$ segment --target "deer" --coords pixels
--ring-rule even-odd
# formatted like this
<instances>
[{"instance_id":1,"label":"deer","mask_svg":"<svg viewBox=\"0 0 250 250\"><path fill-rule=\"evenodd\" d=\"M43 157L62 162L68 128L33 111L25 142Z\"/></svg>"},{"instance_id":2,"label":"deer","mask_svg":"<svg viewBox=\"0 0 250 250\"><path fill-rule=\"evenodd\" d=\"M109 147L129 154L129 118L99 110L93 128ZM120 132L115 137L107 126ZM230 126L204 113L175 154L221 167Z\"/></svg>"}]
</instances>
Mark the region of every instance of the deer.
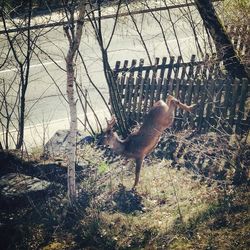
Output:
<instances>
[{"instance_id":1,"label":"deer","mask_svg":"<svg viewBox=\"0 0 250 250\"><path fill-rule=\"evenodd\" d=\"M136 188L139 182L139 177L141 168L143 164L145 157L151 153L157 145L163 132L168 128L170 128L174 121L175 111L177 107L178 107L190 113L196 105L187 105L182 103L174 97L170 95L168 95L166 102L160 100L154 103L154 104L145 117L142 125L136 130L130 133L125 139L121 139L116 132L113 131L113 128L116 123L115 115L113 115L111 120L106 119L107 127L104 133L101 144L102 144L108 147L117 154L124 156L127 158L131 158L135 160L135 179L133 189L137 189Z\"/></svg>"}]
</instances>

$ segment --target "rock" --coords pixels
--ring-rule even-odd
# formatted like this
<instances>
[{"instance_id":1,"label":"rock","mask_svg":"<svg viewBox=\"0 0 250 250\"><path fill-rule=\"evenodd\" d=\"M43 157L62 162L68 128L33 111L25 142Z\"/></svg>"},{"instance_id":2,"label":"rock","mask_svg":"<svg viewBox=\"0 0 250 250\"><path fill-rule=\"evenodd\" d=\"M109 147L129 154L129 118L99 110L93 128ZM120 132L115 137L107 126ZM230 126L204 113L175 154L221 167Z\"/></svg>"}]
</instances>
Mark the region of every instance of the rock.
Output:
<instances>
[{"instance_id":1,"label":"rock","mask_svg":"<svg viewBox=\"0 0 250 250\"><path fill-rule=\"evenodd\" d=\"M52 183L49 182L44 180L39 179L35 177L30 176L17 173L10 173L5 175L0 178L0 196L1 206L5 205L9 205L22 202L31 198L33 199L37 199L42 198L44 194L48 194L51 187L52 187Z\"/></svg>"},{"instance_id":2,"label":"rock","mask_svg":"<svg viewBox=\"0 0 250 250\"><path fill-rule=\"evenodd\" d=\"M64 154L68 151L69 147L69 130L58 130L53 136L45 145L44 149L45 155L55 156L59 155ZM77 144L81 142L86 136L86 133L82 132L83 131L78 131L77 134Z\"/></svg>"}]
</instances>

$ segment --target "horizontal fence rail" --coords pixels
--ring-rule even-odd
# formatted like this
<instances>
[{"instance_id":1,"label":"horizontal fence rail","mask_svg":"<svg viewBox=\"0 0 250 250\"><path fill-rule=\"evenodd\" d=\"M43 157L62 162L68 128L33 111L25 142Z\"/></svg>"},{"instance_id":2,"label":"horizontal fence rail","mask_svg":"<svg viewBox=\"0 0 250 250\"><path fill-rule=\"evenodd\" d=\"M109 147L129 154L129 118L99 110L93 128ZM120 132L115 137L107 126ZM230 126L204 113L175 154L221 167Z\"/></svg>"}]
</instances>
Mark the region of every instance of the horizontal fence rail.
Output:
<instances>
[{"instance_id":1,"label":"horizontal fence rail","mask_svg":"<svg viewBox=\"0 0 250 250\"><path fill-rule=\"evenodd\" d=\"M181 57L176 58L170 56L168 64L166 57L162 58L161 63L159 58L155 58L155 64L151 66L145 66L142 58L137 65L137 60L132 60L131 64L125 59L122 68L120 62L118 61L113 72L122 102L129 123L140 122L155 102L161 99L165 101L169 94L174 96L183 102L189 105L192 103L198 104L194 112L190 114L178 109L176 113L174 128L179 129L190 127L195 128L202 132L208 131L210 129L219 130L223 129L229 132L235 131L241 133L249 129L250 119L249 108L246 104L250 102L249 87L249 83L247 79L240 80L231 78L223 74L220 70L220 63L216 60L215 56L210 57L207 55L204 61L195 61L195 55L193 55L189 62L183 62Z\"/></svg>"}]
</instances>

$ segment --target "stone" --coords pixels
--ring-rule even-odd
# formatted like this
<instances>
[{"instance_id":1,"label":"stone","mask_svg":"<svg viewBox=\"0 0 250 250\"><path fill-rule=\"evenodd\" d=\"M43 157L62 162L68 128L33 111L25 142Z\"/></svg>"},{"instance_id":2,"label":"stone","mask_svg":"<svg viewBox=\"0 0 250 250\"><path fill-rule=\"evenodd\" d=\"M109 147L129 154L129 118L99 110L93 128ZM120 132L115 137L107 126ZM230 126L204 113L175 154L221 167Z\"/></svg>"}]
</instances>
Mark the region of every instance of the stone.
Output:
<instances>
[{"instance_id":1,"label":"stone","mask_svg":"<svg viewBox=\"0 0 250 250\"><path fill-rule=\"evenodd\" d=\"M56 156L61 155L67 153L67 152L69 148L69 130L58 130L46 144L45 143L44 149L45 155ZM77 134L77 144L83 140L86 136L86 133L82 131L78 131Z\"/></svg>"},{"instance_id":2,"label":"stone","mask_svg":"<svg viewBox=\"0 0 250 250\"><path fill-rule=\"evenodd\" d=\"M22 174L16 173L10 173L5 175L1 176L0 181L0 197L1 205L5 204L9 205L13 203L22 201L29 198L37 198L41 197L45 194L49 193L49 189L52 187L52 183L49 182L44 180L38 179L38 178Z\"/></svg>"}]
</instances>

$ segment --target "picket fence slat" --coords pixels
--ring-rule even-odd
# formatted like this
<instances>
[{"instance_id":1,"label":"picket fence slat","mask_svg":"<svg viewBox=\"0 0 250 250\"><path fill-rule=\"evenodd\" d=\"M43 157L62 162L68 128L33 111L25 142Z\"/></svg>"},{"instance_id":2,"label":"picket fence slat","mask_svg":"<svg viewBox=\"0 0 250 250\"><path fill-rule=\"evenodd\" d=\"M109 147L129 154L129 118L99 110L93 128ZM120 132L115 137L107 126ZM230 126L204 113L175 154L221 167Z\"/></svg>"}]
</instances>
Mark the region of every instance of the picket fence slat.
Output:
<instances>
[{"instance_id":1,"label":"picket fence slat","mask_svg":"<svg viewBox=\"0 0 250 250\"><path fill-rule=\"evenodd\" d=\"M163 83L164 81L163 87L162 96L162 100L166 101L167 95L169 91L169 87L167 79L164 78L164 79Z\"/></svg>"},{"instance_id":2,"label":"picket fence slat","mask_svg":"<svg viewBox=\"0 0 250 250\"><path fill-rule=\"evenodd\" d=\"M134 76L131 76L130 79L129 84L129 88L128 103L127 110L128 116L130 119L131 111L132 103L132 99L134 87L134 83L135 79Z\"/></svg>"},{"instance_id":3,"label":"picket fence slat","mask_svg":"<svg viewBox=\"0 0 250 250\"><path fill-rule=\"evenodd\" d=\"M237 101L238 91L240 83L241 82L237 79L235 79L233 83L232 90L232 95L231 99L232 99L231 105L229 111L229 125L232 127L234 123L234 121L236 110Z\"/></svg>"},{"instance_id":4,"label":"picket fence slat","mask_svg":"<svg viewBox=\"0 0 250 250\"><path fill-rule=\"evenodd\" d=\"M139 121L141 116L142 107L142 103L144 94L144 91L145 83L143 78L141 78L141 83L139 97L138 108L137 117L136 115L136 120Z\"/></svg>"},{"instance_id":5,"label":"picket fence slat","mask_svg":"<svg viewBox=\"0 0 250 250\"><path fill-rule=\"evenodd\" d=\"M213 117L210 116L212 116L213 100L215 87L215 83L213 79L212 81L211 78L208 83L208 97L207 99L208 103L206 111L206 120L207 122L205 130L207 131L209 127L210 124L212 123Z\"/></svg>"},{"instance_id":6,"label":"picket fence slat","mask_svg":"<svg viewBox=\"0 0 250 250\"><path fill-rule=\"evenodd\" d=\"M248 83L247 79L242 79L242 86L240 95L240 99L238 112L238 116L236 126L236 132L239 133L241 129L241 122L244 117L245 107L245 102L247 98L248 84Z\"/></svg>"},{"instance_id":7,"label":"picket fence slat","mask_svg":"<svg viewBox=\"0 0 250 250\"><path fill-rule=\"evenodd\" d=\"M126 77L125 73L124 75L123 73L120 80L120 86L119 91L120 89L121 96L123 96L124 89L124 85ZM128 61L129 60L125 60L124 63L123 68L123 72L126 72L127 71Z\"/></svg>"},{"instance_id":8,"label":"picket fence slat","mask_svg":"<svg viewBox=\"0 0 250 250\"><path fill-rule=\"evenodd\" d=\"M148 77L145 81L146 89L145 93L145 97L143 111L143 116L146 114L148 105L149 94L150 86L150 80Z\"/></svg>"},{"instance_id":9,"label":"picket fence slat","mask_svg":"<svg viewBox=\"0 0 250 250\"><path fill-rule=\"evenodd\" d=\"M139 66L139 68L136 80L135 88L133 98L133 104L132 115L132 119L136 119L137 103L138 95L141 83L142 77L142 69L144 62L144 60L142 59L140 59Z\"/></svg>"},{"instance_id":10,"label":"picket fence slat","mask_svg":"<svg viewBox=\"0 0 250 250\"><path fill-rule=\"evenodd\" d=\"M232 86L229 84L227 84L225 88L225 92L224 96L223 105L222 115L224 119L227 117L227 113L229 112L227 112L230 105L231 100L229 99L231 99L231 95L232 91L231 92Z\"/></svg>"},{"instance_id":11,"label":"picket fence slat","mask_svg":"<svg viewBox=\"0 0 250 250\"><path fill-rule=\"evenodd\" d=\"M222 106L221 102L222 102L221 98L222 98L223 91L225 80L223 79L218 79L215 87L216 88L215 93L215 119L219 119L221 117L222 111Z\"/></svg>"}]
</instances>

